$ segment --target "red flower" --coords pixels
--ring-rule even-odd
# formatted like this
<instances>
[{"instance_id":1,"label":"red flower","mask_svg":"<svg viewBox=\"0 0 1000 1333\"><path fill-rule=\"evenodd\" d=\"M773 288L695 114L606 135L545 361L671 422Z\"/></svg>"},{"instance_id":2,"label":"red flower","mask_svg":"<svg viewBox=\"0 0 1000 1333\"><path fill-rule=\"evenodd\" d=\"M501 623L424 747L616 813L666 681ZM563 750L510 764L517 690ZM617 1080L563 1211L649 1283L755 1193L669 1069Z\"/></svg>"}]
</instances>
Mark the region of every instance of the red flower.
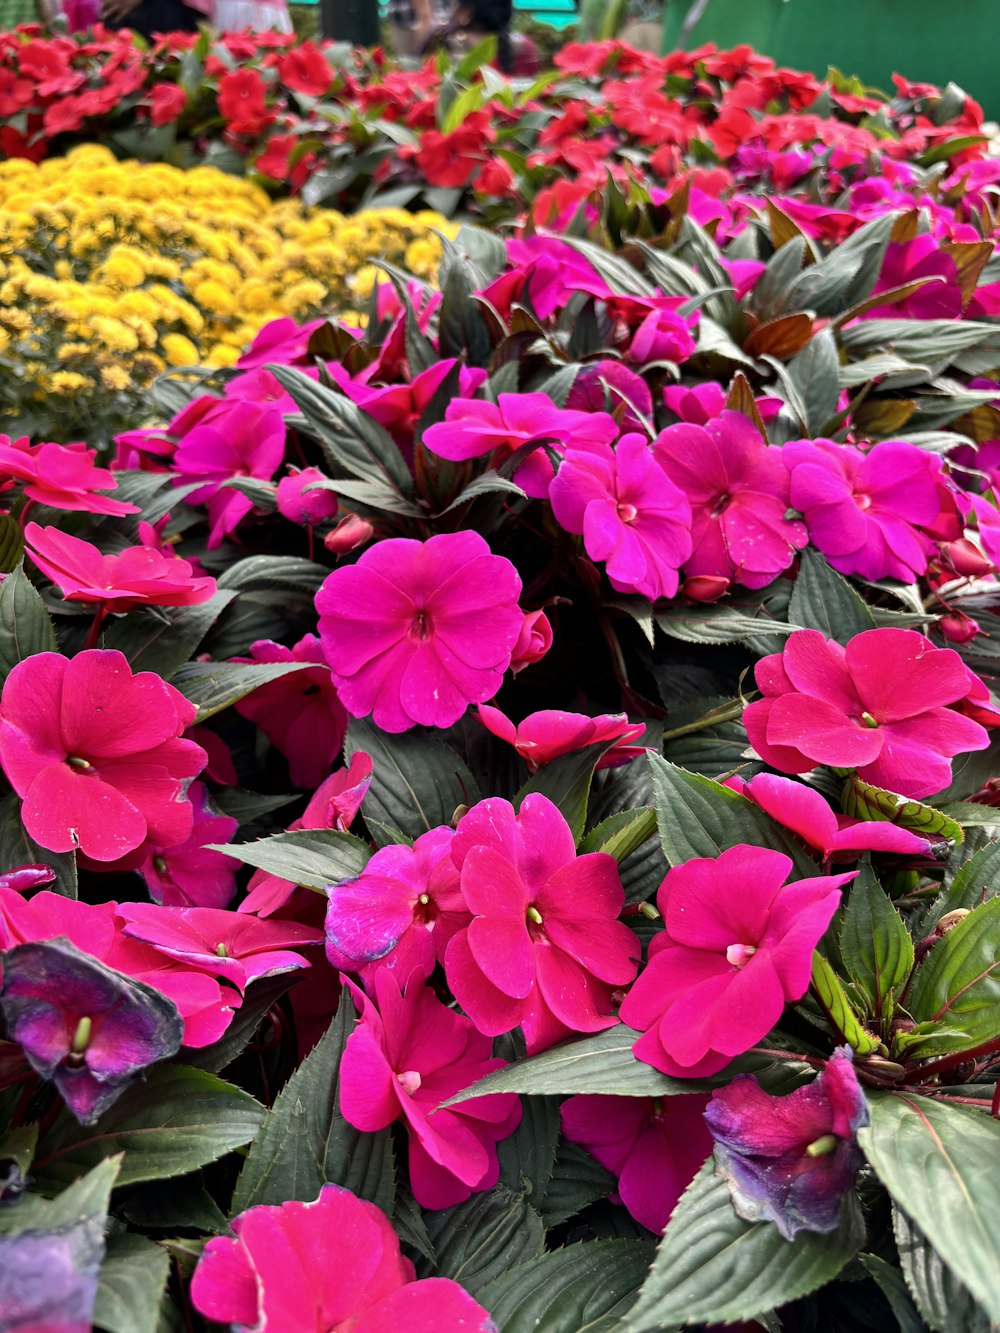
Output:
<instances>
[{"instance_id":1,"label":"red flower","mask_svg":"<svg viewBox=\"0 0 1000 1333\"><path fill-rule=\"evenodd\" d=\"M33 446L25 436L13 442L6 436L0 434L0 489L4 481L15 480L24 482L24 493L30 500L64 510L75 510L118 516L140 512L135 505L109 498L96 492L115 489L118 485L110 470L95 465L96 450L89 450L78 444L64 445L43 442Z\"/></svg>"},{"instance_id":2,"label":"red flower","mask_svg":"<svg viewBox=\"0 0 1000 1333\"><path fill-rule=\"evenodd\" d=\"M176 120L186 108L188 101L187 93L177 85L169 83L158 83L153 85L150 95L151 117L153 124L161 126Z\"/></svg>"},{"instance_id":3,"label":"red flower","mask_svg":"<svg viewBox=\"0 0 1000 1333\"><path fill-rule=\"evenodd\" d=\"M314 97L321 97L329 91L333 78L331 69L321 50L313 43L306 41L281 56L278 62L278 72L282 83L292 90Z\"/></svg>"},{"instance_id":4,"label":"red flower","mask_svg":"<svg viewBox=\"0 0 1000 1333\"><path fill-rule=\"evenodd\" d=\"M227 122L230 129L237 134L260 134L273 117L268 113L265 101L266 86L260 73L251 69L239 69L224 74L219 81L218 104L220 113Z\"/></svg>"},{"instance_id":5,"label":"red flower","mask_svg":"<svg viewBox=\"0 0 1000 1333\"><path fill-rule=\"evenodd\" d=\"M488 147L496 138L489 110L483 109L469 115L459 127L447 134L433 129L425 133L418 150L403 148L401 156L414 156L415 163L430 184L448 188L467 186L477 169L490 159Z\"/></svg>"}]
</instances>

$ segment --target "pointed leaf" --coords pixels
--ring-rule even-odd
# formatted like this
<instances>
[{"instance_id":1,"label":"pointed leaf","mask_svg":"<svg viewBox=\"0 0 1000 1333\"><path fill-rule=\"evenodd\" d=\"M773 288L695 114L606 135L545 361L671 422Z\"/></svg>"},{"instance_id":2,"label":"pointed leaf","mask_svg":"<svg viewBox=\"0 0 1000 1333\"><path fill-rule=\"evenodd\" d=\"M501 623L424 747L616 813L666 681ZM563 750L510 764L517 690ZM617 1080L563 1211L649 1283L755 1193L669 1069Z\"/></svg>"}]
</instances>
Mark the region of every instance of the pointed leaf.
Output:
<instances>
[{"instance_id":1,"label":"pointed leaf","mask_svg":"<svg viewBox=\"0 0 1000 1333\"><path fill-rule=\"evenodd\" d=\"M620 863L639 849L656 833L656 813L653 807L648 806L637 809L624 810L610 816L591 829L578 845L578 853L603 852L611 855Z\"/></svg>"},{"instance_id":2,"label":"pointed leaf","mask_svg":"<svg viewBox=\"0 0 1000 1333\"><path fill-rule=\"evenodd\" d=\"M280 678L294 671L309 669L311 664L296 662L265 664L244 664L224 662L189 662L172 676L170 683L198 708L197 722L201 723L244 697L260 686Z\"/></svg>"},{"instance_id":3,"label":"pointed leaf","mask_svg":"<svg viewBox=\"0 0 1000 1333\"><path fill-rule=\"evenodd\" d=\"M907 994L906 1007L918 1024L933 1024L931 1031L899 1038L899 1050L910 1050L921 1059L967 1049L972 1050L1000 1039L1000 897L994 897L970 912L939 939L918 968Z\"/></svg>"},{"instance_id":4,"label":"pointed leaf","mask_svg":"<svg viewBox=\"0 0 1000 1333\"><path fill-rule=\"evenodd\" d=\"M788 621L798 627L817 629L827 637L843 644L857 633L874 628L875 622L861 597L845 579L830 567L820 553L808 548L801 555L800 566L789 604Z\"/></svg>"},{"instance_id":5,"label":"pointed leaf","mask_svg":"<svg viewBox=\"0 0 1000 1333\"><path fill-rule=\"evenodd\" d=\"M903 1276L921 1314L929 1327L937 1333L995 1333L997 1326L958 1279L913 1221L899 1207L893 1207L893 1227Z\"/></svg>"},{"instance_id":6,"label":"pointed leaf","mask_svg":"<svg viewBox=\"0 0 1000 1333\"><path fill-rule=\"evenodd\" d=\"M537 792L547 797L557 806L569 824L575 839L579 840L584 832L591 784L596 765L614 741L598 743L559 757L541 767L519 790L514 803L518 808L527 795Z\"/></svg>"},{"instance_id":7,"label":"pointed leaf","mask_svg":"<svg viewBox=\"0 0 1000 1333\"><path fill-rule=\"evenodd\" d=\"M845 1040L860 1055L872 1054L880 1046L879 1038L863 1028L859 1016L848 998L840 981L825 958L816 951L813 956L811 983L813 990L838 1037Z\"/></svg>"},{"instance_id":8,"label":"pointed leaf","mask_svg":"<svg viewBox=\"0 0 1000 1333\"><path fill-rule=\"evenodd\" d=\"M102 647L122 651L134 670L152 671L166 678L181 668L193 655L221 613L238 595L237 590L218 590L211 599L199 605L167 609L154 616L137 611L115 620L106 628L102 636Z\"/></svg>"},{"instance_id":9,"label":"pointed leaf","mask_svg":"<svg viewBox=\"0 0 1000 1333\"><path fill-rule=\"evenodd\" d=\"M426 1217L427 1230L436 1258L435 1264L428 1266L427 1276L451 1277L475 1296L488 1283L515 1267L541 1255L544 1249L544 1229L540 1218L524 1199L503 1185L487 1193L477 1193L464 1203L448 1209L428 1213Z\"/></svg>"},{"instance_id":10,"label":"pointed leaf","mask_svg":"<svg viewBox=\"0 0 1000 1333\"><path fill-rule=\"evenodd\" d=\"M864 782L853 773L847 780L842 797L842 807L849 816L867 821L887 821L916 832L928 838L944 840L959 844L965 839L962 826L938 809L885 790Z\"/></svg>"},{"instance_id":11,"label":"pointed leaf","mask_svg":"<svg viewBox=\"0 0 1000 1333\"><path fill-rule=\"evenodd\" d=\"M0 582L0 684L18 663L37 653L58 651L54 628L40 596L24 572L22 563Z\"/></svg>"},{"instance_id":12,"label":"pointed leaf","mask_svg":"<svg viewBox=\"0 0 1000 1333\"><path fill-rule=\"evenodd\" d=\"M914 956L913 941L899 913L877 880L869 864L864 864L850 887L839 936L840 953L850 978L863 988L871 1002L871 1013L881 1018L887 997L899 988L912 968Z\"/></svg>"},{"instance_id":13,"label":"pointed leaf","mask_svg":"<svg viewBox=\"0 0 1000 1333\"><path fill-rule=\"evenodd\" d=\"M371 847L349 833L329 829L313 830L301 829L242 844L209 844L209 848L296 884L322 892L328 886L359 875L372 855Z\"/></svg>"},{"instance_id":14,"label":"pointed leaf","mask_svg":"<svg viewBox=\"0 0 1000 1333\"><path fill-rule=\"evenodd\" d=\"M98 1292L94 1312L94 1324L108 1333L147 1333L157 1327L158 1314L168 1275L170 1259L168 1252L151 1240L141 1235L122 1233L108 1237L106 1256L100 1271Z\"/></svg>"}]
</instances>

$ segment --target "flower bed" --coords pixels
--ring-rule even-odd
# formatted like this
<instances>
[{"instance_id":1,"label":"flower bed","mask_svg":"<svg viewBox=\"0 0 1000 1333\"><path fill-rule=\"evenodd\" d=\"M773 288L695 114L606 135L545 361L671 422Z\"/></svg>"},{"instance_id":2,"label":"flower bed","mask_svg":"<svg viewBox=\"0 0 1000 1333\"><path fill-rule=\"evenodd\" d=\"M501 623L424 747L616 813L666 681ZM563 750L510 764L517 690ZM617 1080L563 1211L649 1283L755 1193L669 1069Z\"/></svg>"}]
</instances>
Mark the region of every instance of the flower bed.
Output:
<instances>
[{"instance_id":1,"label":"flower bed","mask_svg":"<svg viewBox=\"0 0 1000 1333\"><path fill-rule=\"evenodd\" d=\"M0 890L0 1297L24 1319L119 1330L203 1319L242 1329L628 1329L632 1333L746 1321L794 1328L839 1325L973 1327L1000 1316L997 1300L997 702L1000 356L991 164L975 142L943 145L942 166L910 164L942 127L871 159L855 125L804 164L790 143L730 147L726 174L690 173L655 191L561 181L587 137L566 105L567 142L508 212L559 216L548 231L446 228L438 274L376 273L365 319L272 319L232 367L179 368L154 386L144 424L119 434L109 468L86 446L1 440L0 759L6 779ZM767 108L778 76L748 55L713 57L729 85ZM569 57L586 69L639 58L602 47ZM702 132L721 118L692 99Z\"/></svg>"}]
</instances>

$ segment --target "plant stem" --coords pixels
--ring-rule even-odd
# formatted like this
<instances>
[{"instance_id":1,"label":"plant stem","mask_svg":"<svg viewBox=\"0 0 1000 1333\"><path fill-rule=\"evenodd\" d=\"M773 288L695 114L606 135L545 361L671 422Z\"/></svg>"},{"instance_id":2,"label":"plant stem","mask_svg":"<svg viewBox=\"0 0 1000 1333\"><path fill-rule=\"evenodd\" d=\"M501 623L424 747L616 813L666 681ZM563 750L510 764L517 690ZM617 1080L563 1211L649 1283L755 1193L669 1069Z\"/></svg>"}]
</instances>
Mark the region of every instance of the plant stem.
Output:
<instances>
[{"instance_id":1,"label":"plant stem","mask_svg":"<svg viewBox=\"0 0 1000 1333\"><path fill-rule=\"evenodd\" d=\"M97 604L86 642L83 650L88 650L96 648L99 638L102 625L107 613L107 604L102 602Z\"/></svg>"}]
</instances>

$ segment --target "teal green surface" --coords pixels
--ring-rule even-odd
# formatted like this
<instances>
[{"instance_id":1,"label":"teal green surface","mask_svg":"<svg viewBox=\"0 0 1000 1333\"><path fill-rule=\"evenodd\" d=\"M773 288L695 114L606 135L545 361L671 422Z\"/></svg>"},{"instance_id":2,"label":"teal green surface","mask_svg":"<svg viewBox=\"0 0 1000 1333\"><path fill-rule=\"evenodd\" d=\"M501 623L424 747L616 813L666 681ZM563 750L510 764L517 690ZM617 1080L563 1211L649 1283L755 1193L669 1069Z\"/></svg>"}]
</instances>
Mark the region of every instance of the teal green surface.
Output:
<instances>
[{"instance_id":1,"label":"teal green surface","mask_svg":"<svg viewBox=\"0 0 1000 1333\"><path fill-rule=\"evenodd\" d=\"M891 93L891 73L898 72L915 81L929 81L942 86L952 80L981 102L988 117L1000 118L1000 72L998 32L1000 25L1000 0L965 0L951 5L938 0L709 0L703 13L682 42L681 29L695 0L667 0L663 51L694 47L710 40L725 48L747 42L784 65L823 74L830 65Z\"/></svg>"}]
</instances>

